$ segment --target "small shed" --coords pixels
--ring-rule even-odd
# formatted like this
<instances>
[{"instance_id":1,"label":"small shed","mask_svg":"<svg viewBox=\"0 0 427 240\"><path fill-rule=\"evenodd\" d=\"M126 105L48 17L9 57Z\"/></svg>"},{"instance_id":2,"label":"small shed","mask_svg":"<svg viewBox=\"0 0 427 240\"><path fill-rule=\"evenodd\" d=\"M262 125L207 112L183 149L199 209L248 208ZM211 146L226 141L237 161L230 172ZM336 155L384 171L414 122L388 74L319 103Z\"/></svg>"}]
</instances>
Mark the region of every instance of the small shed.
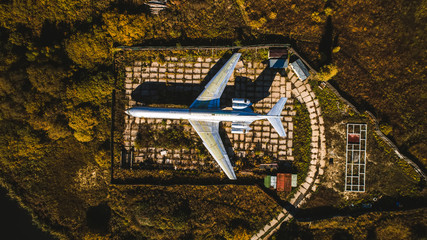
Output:
<instances>
[{"instance_id":1,"label":"small shed","mask_svg":"<svg viewBox=\"0 0 427 240\"><path fill-rule=\"evenodd\" d=\"M288 49L286 48L279 48L275 47L277 48L270 48L269 50L269 54L268 56L269 60L271 58L287 58L288 53Z\"/></svg>"},{"instance_id":2,"label":"small shed","mask_svg":"<svg viewBox=\"0 0 427 240\"><path fill-rule=\"evenodd\" d=\"M291 187L297 187L297 174L292 174Z\"/></svg>"},{"instance_id":3,"label":"small shed","mask_svg":"<svg viewBox=\"0 0 427 240\"><path fill-rule=\"evenodd\" d=\"M269 60L269 67L272 68L278 69L287 68L288 66L289 61L288 58L288 49L286 48L271 48L270 47L268 56Z\"/></svg>"},{"instance_id":4,"label":"small shed","mask_svg":"<svg viewBox=\"0 0 427 240\"><path fill-rule=\"evenodd\" d=\"M270 184L271 182L270 186L274 189L276 189L276 185L277 187L276 183L277 177L275 176L271 176L271 180Z\"/></svg>"},{"instance_id":5,"label":"small shed","mask_svg":"<svg viewBox=\"0 0 427 240\"><path fill-rule=\"evenodd\" d=\"M291 186L292 178L290 173L278 173L277 176L277 191L280 192L290 192L292 188Z\"/></svg>"},{"instance_id":6,"label":"small shed","mask_svg":"<svg viewBox=\"0 0 427 240\"><path fill-rule=\"evenodd\" d=\"M152 0L144 4L148 6L149 6L151 14L159 14L159 12L167 8L167 0Z\"/></svg>"},{"instance_id":7,"label":"small shed","mask_svg":"<svg viewBox=\"0 0 427 240\"><path fill-rule=\"evenodd\" d=\"M298 58L298 59L291 63L290 64L290 65L292 69L300 80L303 81L309 77L310 76L309 72L307 68L301 60L301 59Z\"/></svg>"},{"instance_id":8,"label":"small shed","mask_svg":"<svg viewBox=\"0 0 427 240\"><path fill-rule=\"evenodd\" d=\"M272 176L268 175L266 177L265 175L264 181L264 185L266 188L270 188L271 186L271 177Z\"/></svg>"}]
</instances>

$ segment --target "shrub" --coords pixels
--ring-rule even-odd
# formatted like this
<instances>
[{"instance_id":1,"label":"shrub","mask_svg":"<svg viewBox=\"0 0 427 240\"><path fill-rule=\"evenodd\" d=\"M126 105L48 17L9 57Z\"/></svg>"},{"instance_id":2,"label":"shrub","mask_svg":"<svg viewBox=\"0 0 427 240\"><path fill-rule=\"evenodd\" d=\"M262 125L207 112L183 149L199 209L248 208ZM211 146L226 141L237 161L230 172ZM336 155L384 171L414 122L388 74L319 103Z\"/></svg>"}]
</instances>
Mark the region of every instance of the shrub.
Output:
<instances>
[{"instance_id":1,"label":"shrub","mask_svg":"<svg viewBox=\"0 0 427 240\"><path fill-rule=\"evenodd\" d=\"M330 64L321 68L320 72L317 75L317 80L320 81L328 81L334 77L338 72L338 68L336 65Z\"/></svg>"},{"instance_id":2,"label":"shrub","mask_svg":"<svg viewBox=\"0 0 427 240\"><path fill-rule=\"evenodd\" d=\"M386 123L380 123L380 126L379 126L382 133L385 133L383 134L387 135L391 132L392 132L393 129L392 126Z\"/></svg>"}]
</instances>

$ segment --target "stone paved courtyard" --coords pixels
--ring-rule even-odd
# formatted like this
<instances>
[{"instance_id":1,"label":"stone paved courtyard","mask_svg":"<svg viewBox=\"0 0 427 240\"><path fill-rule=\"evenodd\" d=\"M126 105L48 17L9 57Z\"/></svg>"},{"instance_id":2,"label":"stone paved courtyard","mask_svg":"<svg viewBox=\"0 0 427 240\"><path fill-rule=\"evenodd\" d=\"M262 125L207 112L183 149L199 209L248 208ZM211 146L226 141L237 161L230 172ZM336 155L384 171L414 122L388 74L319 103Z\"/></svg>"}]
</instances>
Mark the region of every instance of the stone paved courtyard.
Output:
<instances>
[{"instance_id":1,"label":"stone paved courtyard","mask_svg":"<svg viewBox=\"0 0 427 240\"><path fill-rule=\"evenodd\" d=\"M266 155L273 159L284 160L293 160L292 151L293 126L292 117L296 113L293 109L292 89L293 85L285 73L280 74L276 70L270 69L263 63L247 60L242 56L221 98L221 106L230 108L232 98L247 98L254 103L253 108L256 113L267 114L277 101L282 97L287 97L288 100L282 113L282 121L288 136L284 138L280 138L268 121L256 121L251 124L252 130L246 134L231 134L231 122L223 122L222 126L226 135L222 137L225 146L231 158L235 156L243 157L256 155L262 157ZM191 62L187 61L183 58L167 57L165 62L155 62L135 61L133 65L125 68L125 74L126 108L139 105L162 107L187 107L201 92L206 84L228 59L197 58ZM169 149L149 147L135 150L135 163L151 159L158 163L165 163L172 164L177 169L195 169L203 165L217 165L210 156L206 159L199 159L195 149ZM125 115L124 146L128 150L134 145L139 126L143 124L149 124L152 129L166 128L173 124L182 125L197 142L197 134L186 120L140 119Z\"/></svg>"}]
</instances>

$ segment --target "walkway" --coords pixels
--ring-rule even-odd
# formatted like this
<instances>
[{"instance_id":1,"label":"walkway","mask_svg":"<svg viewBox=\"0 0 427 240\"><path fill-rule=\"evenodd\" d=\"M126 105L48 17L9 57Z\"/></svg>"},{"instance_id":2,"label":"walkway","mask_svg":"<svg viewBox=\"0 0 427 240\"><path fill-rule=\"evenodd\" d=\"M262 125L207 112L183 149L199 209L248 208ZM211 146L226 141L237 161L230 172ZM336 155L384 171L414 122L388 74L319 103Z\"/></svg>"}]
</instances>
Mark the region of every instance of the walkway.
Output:
<instances>
[{"instance_id":1,"label":"walkway","mask_svg":"<svg viewBox=\"0 0 427 240\"><path fill-rule=\"evenodd\" d=\"M293 71L289 71L288 76L292 84L292 96L297 99L300 103L305 104L308 110L310 118L312 132L311 153L311 162L306 179L299 187L297 191L289 202L293 207L297 208L303 204L311 195L316 189L320 181L319 178L324 172L326 151L325 132L324 123L319 102L307 81L303 82L299 80ZM284 208L279 214L278 216L273 219L261 230L251 238L251 240L264 239L268 239L273 233L279 229L282 223L291 219L291 214Z\"/></svg>"}]
</instances>

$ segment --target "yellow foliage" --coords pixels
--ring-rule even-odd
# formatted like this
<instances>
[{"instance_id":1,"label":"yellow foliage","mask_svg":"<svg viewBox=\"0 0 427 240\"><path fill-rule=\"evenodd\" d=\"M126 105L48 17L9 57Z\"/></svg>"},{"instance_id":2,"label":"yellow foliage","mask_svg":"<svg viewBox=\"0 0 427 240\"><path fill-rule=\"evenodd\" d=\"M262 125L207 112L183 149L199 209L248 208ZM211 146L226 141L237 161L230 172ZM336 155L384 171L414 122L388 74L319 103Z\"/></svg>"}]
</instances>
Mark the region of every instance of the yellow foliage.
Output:
<instances>
[{"instance_id":1,"label":"yellow foliage","mask_svg":"<svg viewBox=\"0 0 427 240\"><path fill-rule=\"evenodd\" d=\"M392 132L393 129L392 126L386 123L382 123L381 122L380 127L381 132L382 132L386 135L387 135L391 132Z\"/></svg>"},{"instance_id":2,"label":"yellow foliage","mask_svg":"<svg viewBox=\"0 0 427 240\"><path fill-rule=\"evenodd\" d=\"M334 11L330 8L329 7L325 8L324 12L326 16L330 16L333 15Z\"/></svg>"},{"instance_id":3,"label":"yellow foliage","mask_svg":"<svg viewBox=\"0 0 427 240\"><path fill-rule=\"evenodd\" d=\"M323 23L324 21L324 19L320 16L319 12L314 12L311 14L311 18L314 22L319 23Z\"/></svg>"},{"instance_id":4,"label":"yellow foliage","mask_svg":"<svg viewBox=\"0 0 427 240\"><path fill-rule=\"evenodd\" d=\"M264 26L264 24L268 21L264 18L261 18L257 21L253 20L250 22L250 26L255 29L258 29Z\"/></svg>"},{"instance_id":5,"label":"yellow foliage","mask_svg":"<svg viewBox=\"0 0 427 240\"><path fill-rule=\"evenodd\" d=\"M78 141L83 142L88 142L92 140L93 138L93 131L90 130L86 131L77 130L73 135Z\"/></svg>"},{"instance_id":6,"label":"yellow foliage","mask_svg":"<svg viewBox=\"0 0 427 240\"><path fill-rule=\"evenodd\" d=\"M376 230L378 239L385 240L391 240L398 239L402 240L406 239L410 239L410 229L406 226L405 226L400 222L396 220L389 220L379 226Z\"/></svg>"},{"instance_id":7,"label":"yellow foliage","mask_svg":"<svg viewBox=\"0 0 427 240\"><path fill-rule=\"evenodd\" d=\"M152 35L153 26L151 25L153 24L144 14L138 15L127 15L121 14L107 13L103 15L103 20L105 24L104 29L108 34L112 37L113 41L123 45L134 45L141 42L147 35ZM174 35L178 35L175 32Z\"/></svg>"},{"instance_id":8,"label":"yellow foliage","mask_svg":"<svg viewBox=\"0 0 427 240\"><path fill-rule=\"evenodd\" d=\"M321 68L320 72L317 75L317 80L320 81L328 81L335 76L338 72L338 68L336 65L330 64Z\"/></svg>"},{"instance_id":9,"label":"yellow foliage","mask_svg":"<svg viewBox=\"0 0 427 240\"><path fill-rule=\"evenodd\" d=\"M107 63L110 58L111 60L111 54L110 50L112 46L111 42L109 40L103 32L97 31L92 32L94 33L87 34L83 34L79 33L73 36L65 42L65 49L70 59L81 67L91 69L98 65Z\"/></svg>"},{"instance_id":10,"label":"yellow foliage","mask_svg":"<svg viewBox=\"0 0 427 240\"><path fill-rule=\"evenodd\" d=\"M240 227L237 228L233 230L233 237L230 239L235 240L248 240L252 237L251 236L248 232L248 230L240 226Z\"/></svg>"},{"instance_id":11,"label":"yellow foliage","mask_svg":"<svg viewBox=\"0 0 427 240\"><path fill-rule=\"evenodd\" d=\"M85 142L91 141L93 138L93 128L98 125L98 121L97 116L95 116L92 109L88 107L77 107L79 108L72 109L68 116L69 123L68 124L71 128L75 130L74 136L78 141Z\"/></svg>"},{"instance_id":12,"label":"yellow foliage","mask_svg":"<svg viewBox=\"0 0 427 240\"><path fill-rule=\"evenodd\" d=\"M340 50L341 49L340 46L336 46L338 47L334 47L332 51L334 53L338 53Z\"/></svg>"},{"instance_id":13,"label":"yellow foliage","mask_svg":"<svg viewBox=\"0 0 427 240\"><path fill-rule=\"evenodd\" d=\"M269 19L273 20L277 18L277 13L273 12L271 12L269 16Z\"/></svg>"}]
</instances>

